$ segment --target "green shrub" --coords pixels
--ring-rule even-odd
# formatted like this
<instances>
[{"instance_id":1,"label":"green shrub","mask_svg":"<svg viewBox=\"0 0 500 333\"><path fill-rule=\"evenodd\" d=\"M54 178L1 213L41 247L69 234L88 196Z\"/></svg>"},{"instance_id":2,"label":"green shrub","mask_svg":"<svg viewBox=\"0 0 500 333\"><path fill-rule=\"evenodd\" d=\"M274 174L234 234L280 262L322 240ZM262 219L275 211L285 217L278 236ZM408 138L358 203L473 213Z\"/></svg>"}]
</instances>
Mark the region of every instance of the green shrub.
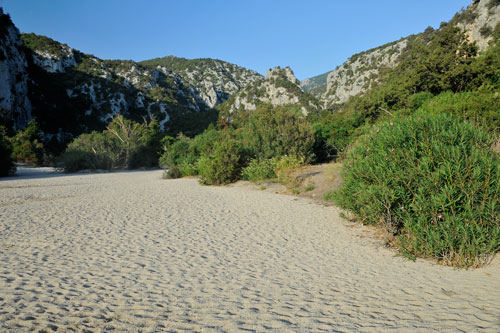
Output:
<instances>
[{"instance_id":1,"label":"green shrub","mask_svg":"<svg viewBox=\"0 0 500 333\"><path fill-rule=\"evenodd\" d=\"M152 168L158 166L158 157L156 151L154 147L150 146L141 145L132 150L129 158L128 165L128 169L135 169L143 167L146 168Z\"/></svg>"},{"instance_id":2,"label":"green shrub","mask_svg":"<svg viewBox=\"0 0 500 333\"><path fill-rule=\"evenodd\" d=\"M101 169L107 170L111 169L113 163L111 159L107 155L103 154L96 154L91 152L73 149L70 149L65 151L61 157L61 160L64 166L64 171L68 173L76 172L80 170L90 169L94 170Z\"/></svg>"},{"instance_id":3,"label":"green shrub","mask_svg":"<svg viewBox=\"0 0 500 333\"><path fill-rule=\"evenodd\" d=\"M472 124L446 114L432 115L420 113L407 119L385 124L360 141L350 154L343 173L345 184L335 195L335 201L342 207L350 211L364 223L378 224L397 235L402 253L408 256L436 257L448 264L466 267L480 263L485 256L492 254L500 249L500 157L491 151L492 135Z\"/></svg>"},{"instance_id":4,"label":"green shrub","mask_svg":"<svg viewBox=\"0 0 500 333\"><path fill-rule=\"evenodd\" d=\"M97 132L92 132L88 134L82 134L69 144L65 152L62 154L61 159L64 165L65 172L74 172L85 169L102 169L109 170L116 167L125 165L125 155L120 142L116 137L105 131L101 133Z\"/></svg>"},{"instance_id":5,"label":"green shrub","mask_svg":"<svg viewBox=\"0 0 500 333\"><path fill-rule=\"evenodd\" d=\"M272 161L268 159L264 160L252 159L246 168L242 170L243 179L248 180L253 182L257 182L277 177L273 168Z\"/></svg>"},{"instance_id":6,"label":"green shrub","mask_svg":"<svg viewBox=\"0 0 500 333\"><path fill-rule=\"evenodd\" d=\"M196 159L191 157L189 152L190 142L191 139L187 137L179 137L178 140L164 148L165 151L160 159L160 164L162 165L171 166L178 165L184 161L187 161L191 163L195 163Z\"/></svg>"},{"instance_id":7,"label":"green shrub","mask_svg":"<svg viewBox=\"0 0 500 333\"><path fill-rule=\"evenodd\" d=\"M242 144L250 154L259 159L268 159L285 155L303 156L309 161L314 159L313 149L314 141L314 133L311 125L303 116L300 110L293 106L273 107L269 105L261 105L255 111L243 116L236 124L239 128L238 133Z\"/></svg>"},{"instance_id":8,"label":"green shrub","mask_svg":"<svg viewBox=\"0 0 500 333\"><path fill-rule=\"evenodd\" d=\"M311 184L307 186L304 191L307 192L311 191L315 189L315 186Z\"/></svg>"},{"instance_id":9,"label":"green shrub","mask_svg":"<svg viewBox=\"0 0 500 333\"><path fill-rule=\"evenodd\" d=\"M13 152L12 153L15 160L26 163L33 163L37 165L42 165L44 161L45 149L42 140L42 136L38 125L35 120L31 120L25 129L17 131L16 135L12 139Z\"/></svg>"},{"instance_id":10,"label":"green shrub","mask_svg":"<svg viewBox=\"0 0 500 333\"><path fill-rule=\"evenodd\" d=\"M6 129L0 125L0 177L5 177L10 175L14 173L16 169L11 156L12 152L12 146L6 134Z\"/></svg>"},{"instance_id":11,"label":"green shrub","mask_svg":"<svg viewBox=\"0 0 500 333\"><path fill-rule=\"evenodd\" d=\"M202 154L209 154L212 150L214 143L218 140L219 132L212 126L211 126L201 134L192 139L188 137L181 135L173 142L170 137L163 148L164 152L160 159L160 164L168 166L178 166L182 169L186 170L187 175L196 174L196 170L195 166L196 162Z\"/></svg>"},{"instance_id":12,"label":"green shrub","mask_svg":"<svg viewBox=\"0 0 500 333\"><path fill-rule=\"evenodd\" d=\"M88 134L82 134L69 144L65 152L62 156L63 163L68 163L72 166L65 166L66 172L72 172L83 169L103 169L122 168L127 167L131 169L142 167L153 167L158 165L158 152L160 148L159 131L158 123L154 121L148 124L140 124L127 119L120 115L113 119L106 130L102 132L92 132ZM89 159L86 163L85 158Z\"/></svg>"},{"instance_id":13,"label":"green shrub","mask_svg":"<svg viewBox=\"0 0 500 333\"><path fill-rule=\"evenodd\" d=\"M177 166L181 173L182 177L193 176L198 174L198 171L196 167L196 163L190 163L186 161L183 161L182 163Z\"/></svg>"},{"instance_id":14,"label":"green shrub","mask_svg":"<svg viewBox=\"0 0 500 333\"><path fill-rule=\"evenodd\" d=\"M200 157L196 164L200 178L200 184L213 185L227 184L235 181L240 178L242 165L241 156L242 149L240 144L233 139L229 138L225 138L214 145L214 149L212 154L205 154Z\"/></svg>"},{"instance_id":15,"label":"green shrub","mask_svg":"<svg viewBox=\"0 0 500 333\"><path fill-rule=\"evenodd\" d=\"M278 158L275 158L271 161L273 169L278 178L279 182L286 184L290 183L292 181L291 176L291 172L303 165L305 163L305 159L303 157L295 156L289 156L285 155Z\"/></svg>"},{"instance_id":16,"label":"green shrub","mask_svg":"<svg viewBox=\"0 0 500 333\"><path fill-rule=\"evenodd\" d=\"M174 179L181 178L182 176L182 174L180 170L177 166L173 166L169 169L164 171L163 174L163 178L166 179Z\"/></svg>"}]
</instances>

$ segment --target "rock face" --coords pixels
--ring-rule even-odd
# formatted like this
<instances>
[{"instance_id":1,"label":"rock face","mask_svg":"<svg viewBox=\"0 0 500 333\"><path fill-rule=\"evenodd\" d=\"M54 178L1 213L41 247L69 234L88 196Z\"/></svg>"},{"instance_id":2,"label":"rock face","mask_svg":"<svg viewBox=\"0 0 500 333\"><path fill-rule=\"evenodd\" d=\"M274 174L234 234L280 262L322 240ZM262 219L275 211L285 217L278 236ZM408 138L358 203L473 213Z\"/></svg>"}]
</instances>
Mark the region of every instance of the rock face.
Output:
<instances>
[{"instance_id":1,"label":"rock face","mask_svg":"<svg viewBox=\"0 0 500 333\"><path fill-rule=\"evenodd\" d=\"M316 96L321 102L324 107L329 108L346 102L352 96L363 94L369 90L372 86L378 83L382 72L388 68L393 68L399 64L399 58L404 53L410 39L420 35L406 37L402 39L352 56L342 65L330 72L302 81L302 87ZM480 50L486 49L494 29L500 21L500 0L475 0L464 10L456 14L448 23L458 26L463 29L471 42L476 42ZM326 83L322 78L327 75Z\"/></svg>"},{"instance_id":2,"label":"rock face","mask_svg":"<svg viewBox=\"0 0 500 333\"><path fill-rule=\"evenodd\" d=\"M256 109L259 104L270 104L274 106L293 105L298 105L304 115L310 112L317 112L319 108L319 104L313 96L303 91L300 87L300 82L295 77L293 71L288 67L282 68L278 67L267 71L265 79L254 82L236 94L221 107L230 113L242 111L252 111Z\"/></svg>"},{"instance_id":3,"label":"rock face","mask_svg":"<svg viewBox=\"0 0 500 333\"><path fill-rule=\"evenodd\" d=\"M500 21L500 1L494 0L475 0L465 11L456 15L454 19L458 22L450 21L463 29L468 37L469 41L476 43L481 51L487 48L489 42L492 38L491 35L496 26Z\"/></svg>"},{"instance_id":4,"label":"rock face","mask_svg":"<svg viewBox=\"0 0 500 333\"><path fill-rule=\"evenodd\" d=\"M246 69L236 65L219 60L206 58L190 60L171 56L159 58L141 62L140 64L152 68L156 68L163 71L168 70L174 72L183 78L185 83L191 85L196 93L198 99L204 103L208 108L213 108L229 99L230 96L240 90L247 85L258 80L263 79L261 75L254 71Z\"/></svg>"},{"instance_id":5,"label":"rock face","mask_svg":"<svg viewBox=\"0 0 500 333\"><path fill-rule=\"evenodd\" d=\"M73 67L77 65L74 55L74 50L66 45L61 45L61 54L55 55L47 51L41 50L34 50L33 55L33 59L35 64L50 73L61 72L65 72L66 68Z\"/></svg>"},{"instance_id":6,"label":"rock face","mask_svg":"<svg viewBox=\"0 0 500 333\"><path fill-rule=\"evenodd\" d=\"M13 125L15 129L24 128L29 120L31 120L31 104L28 98L28 90L27 86L28 79L27 70L27 61L23 51L18 29L14 26L9 16L4 14L0 7L0 116L8 121L13 121Z\"/></svg>"},{"instance_id":7,"label":"rock face","mask_svg":"<svg viewBox=\"0 0 500 333\"><path fill-rule=\"evenodd\" d=\"M326 107L336 104L340 104L346 102L350 96L358 95L367 91L375 84L378 83L379 73L385 68L394 68L398 63L398 59L408 43L407 38L393 43L386 44L377 48L373 49L351 56L344 64L328 74L327 80L326 91L321 97Z\"/></svg>"}]
</instances>

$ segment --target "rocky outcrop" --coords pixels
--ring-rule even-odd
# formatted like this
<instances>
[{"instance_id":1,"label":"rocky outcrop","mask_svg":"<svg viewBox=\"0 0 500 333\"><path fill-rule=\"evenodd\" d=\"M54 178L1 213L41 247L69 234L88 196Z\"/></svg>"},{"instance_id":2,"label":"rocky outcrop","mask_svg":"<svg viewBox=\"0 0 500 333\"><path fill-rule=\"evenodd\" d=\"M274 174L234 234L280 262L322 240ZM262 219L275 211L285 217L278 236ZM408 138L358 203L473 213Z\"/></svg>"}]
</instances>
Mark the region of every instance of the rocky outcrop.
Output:
<instances>
[{"instance_id":1,"label":"rocky outcrop","mask_svg":"<svg viewBox=\"0 0 500 333\"><path fill-rule=\"evenodd\" d=\"M27 83L28 79L27 70L27 61L23 51L18 29L13 24L9 16L4 14L0 7L0 116L8 121L12 121L15 129L24 128L31 118L31 104L28 98L28 87Z\"/></svg>"},{"instance_id":2,"label":"rocky outcrop","mask_svg":"<svg viewBox=\"0 0 500 333\"><path fill-rule=\"evenodd\" d=\"M317 112L319 109L319 105L316 99L311 95L303 91L300 87L300 82L295 77L293 71L288 67L282 68L278 67L267 71L265 79L254 82L236 94L227 102L222 106L223 110L227 110L228 113L251 111L255 110L259 104L270 104L274 106L293 105L298 105L304 115L310 112Z\"/></svg>"}]
</instances>

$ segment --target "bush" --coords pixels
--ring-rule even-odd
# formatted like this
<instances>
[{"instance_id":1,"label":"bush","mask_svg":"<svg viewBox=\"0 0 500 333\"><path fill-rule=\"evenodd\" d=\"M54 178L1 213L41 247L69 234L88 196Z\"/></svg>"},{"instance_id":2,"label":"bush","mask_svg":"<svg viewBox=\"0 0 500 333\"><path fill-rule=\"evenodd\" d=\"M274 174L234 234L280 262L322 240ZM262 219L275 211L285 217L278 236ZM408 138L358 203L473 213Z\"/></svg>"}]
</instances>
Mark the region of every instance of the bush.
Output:
<instances>
[{"instance_id":1,"label":"bush","mask_svg":"<svg viewBox=\"0 0 500 333\"><path fill-rule=\"evenodd\" d=\"M165 170L163 174L163 179L177 179L182 177L182 174L180 170L177 166L174 166L169 169L170 170Z\"/></svg>"},{"instance_id":2,"label":"bush","mask_svg":"<svg viewBox=\"0 0 500 333\"><path fill-rule=\"evenodd\" d=\"M268 159L264 160L253 159L246 168L243 169L242 173L243 179L248 180L253 182L257 182L277 177L273 168L272 161Z\"/></svg>"},{"instance_id":3,"label":"bush","mask_svg":"<svg viewBox=\"0 0 500 333\"><path fill-rule=\"evenodd\" d=\"M103 169L122 168L127 167L131 169L142 167L152 167L157 166L158 160L158 152L160 148L159 132L159 126L156 121L146 124L140 124L129 120L120 115L113 119L106 130L102 132L92 132L88 134L83 134L78 137L70 144L61 158L64 164L69 162L70 166L65 166L66 172L72 172L83 169ZM83 159L89 159L87 162Z\"/></svg>"},{"instance_id":4,"label":"bush","mask_svg":"<svg viewBox=\"0 0 500 333\"><path fill-rule=\"evenodd\" d=\"M42 165L44 161L45 151L40 130L36 121L35 120L31 120L25 129L17 131L16 135L12 138L13 154L14 159L20 162L29 163L33 163L37 165Z\"/></svg>"},{"instance_id":5,"label":"bush","mask_svg":"<svg viewBox=\"0 0 500 333\"><path fill-rule=\"evenodd\" d=\"M5 132L7 132L3 126L0 126L0 177L5 177L10 175L14 173L16 169L11 156L12 152L12 146Z\"/></svg>"},{"instance_id":6,"label":"bush","mask_svg":"<svg viewBox=\"0 0 500 333\"><path fill-rule=\"evenodd\" d=\"M499 113L500 97L498 93L495 89L490 90L485 88L475 91L458 93L446 92L442 93L435 97L424 102L421 107L421 111L425 110L425 112L436 114L443 113L448 113L464 119L469 120L475 123L491 130L500 130L500 118Z\"/></svg>"},{"instance_id":7,"label":"bush","mask_svg":"<svg viewBox=\"0 0 500 333\"><path fill-rule=\"evenodd\" d=\"M183 162L177 166L181 173L182 177L193 176L198 174L198 171L196 167L196 163L189 163L185 161L186 162Z\"/></svg>"},{"instance_id":8,"label":"bush","mask_svg":"<svg viewBox=\"0 0 500 333\"><path fill-rule=\"evenodd\" d=\"M286 156L286 155L279 158L274 158L272 161L272 166L274 171L278 178L279 182L286 184L290 183L292 181L291 176L291 172L303 165L305 163L305 159L303 157L293 156Z\"/></svg>"},{"instance_id":9,"label":"bush","mask_svg":"<svg viewBox=\"0 0 500 333\"><path fill-rule=\"evenodd\" d=\"M214 144L214 150L212 154L205 154L201 156L196 165L200 176L200 184L213 185L227 184L235 181L240 178L242 165L241 156L242 149L239 143L230 138L226 138Z\"/></svg>"},{"instance_id":10,"label":"bush","mask_svg":"<svg viewBox=\"0 0 500 333\"><path fill-rule=\"evenodd\" d=\"M384 124L370 135L361 140L350 154L343 173L345 184L333 197L341 207L350 211L364 223L381 225L398 236L400 250L407 256L435 257L447 264L466 267L478 264L487 256L500 250L500 157L491 151L492 136L485 131L459 119L445 114L436 115L418 114L407 119Z\"/></svg>"},{"instance_id":11,"label":"bush","mask_svg":"<svg viewBox=\"0 0 500 333\"><path fill-rule=\"evenodd\" d=\"M152 168L158 166L158 157L156 151L154 147L148 146L139 146L132 150L128 163L128 169L135 169L143 167L146 168Z\"/></svg>"},{"instance_id":12,"label":"bush","mask_svg":"<svg viewBox=\"0 0 500 333\"><path fill-rule=\"evenodd\" d=\"M97 169L102 169L107 170L111 169L113 163L111 159L107 155L103 154L97 154L81 150L69 149L61 156L61 160L64 166L64 171L68 173L76 172L76 171L88 169L96 170Z\"/></svg>"},{"instance_id":13,"label":"bush","mask_svg":"<svg viewBox=\"0 0 500 333\"><path fill-rule=\"evenodd\" d=\"M303 116L300 111L291 106L284 107L273 107L269 105L262 105L235 123L240 124L239 132L240 140L250 154L259 159L268 159L285 155L301 156L305 157L308 161L313 160L314 133L312 127L309 123Z\"/></svg>"},{"instance_id":14,"label":"bush","mask_svg":"<svg viewBox=\"0 0 500 333\"><path fill-rule=\"evenodd\" d=\"M97 132L92 132L88 134L83 134L76 138L73 142L69 144L65 152L62 154L61 159L64 165L65 172L74 172L85 169L102 169L109 170L115 167L124 165L125 161L125 156L118 139L105 131L101 133Z\"/></svg>"}]
</instances>

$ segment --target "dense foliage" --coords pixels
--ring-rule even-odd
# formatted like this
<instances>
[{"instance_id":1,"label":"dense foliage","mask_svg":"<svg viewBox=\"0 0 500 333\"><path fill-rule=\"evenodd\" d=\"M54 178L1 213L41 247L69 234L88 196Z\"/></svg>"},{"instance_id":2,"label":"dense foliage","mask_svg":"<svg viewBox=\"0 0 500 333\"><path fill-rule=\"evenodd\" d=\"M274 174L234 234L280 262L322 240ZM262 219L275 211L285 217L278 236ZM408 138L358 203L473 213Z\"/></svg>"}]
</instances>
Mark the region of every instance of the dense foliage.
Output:
<instances>
[{"instance_id":1,"label":"dense foliage","mask_svg":"<svg viewBox=\"0 0 500 333\"><path fill-rule=\"evenodd\" d=\"M173 142L168 142L164 147L164 153L160 160L160 164L167 166L173 171L167 173L166 177L174 178L179 174L183 176L198 174L202 183L209 184L223 184L237 180L243 177L254 180L275 177L277 173L277 167L272 167L270 171L260 170L261 166L276 164L283 156L288 156L288 160L299 160L303 163L313 161L315 157L313 150L315 138L312 126L296 107L273 107L262 103L254 112L241 113L229 123L221 118L219 131L212 126L202 134L192 139L182 136Z\"/></svg>"},{"instance_id":2,"label":"dense foliage","mask_svg":"<svg viewBox=\"0 0 500 333\"><path fill-rule=\"evenodd\" d=\"M352 212L364 223L383 225L389 232L399 235L401 250L408 256L434 257L459 266L471 266L481 261L484 255L492 254L500 249L500 157L491 151L492 137L489 133L457 118L445 114L431 115L419 113L406 119L383 124L360 141L348 156L344 176L344 185L335 197L337 203Z\"/></svg>"}]
</instances>

